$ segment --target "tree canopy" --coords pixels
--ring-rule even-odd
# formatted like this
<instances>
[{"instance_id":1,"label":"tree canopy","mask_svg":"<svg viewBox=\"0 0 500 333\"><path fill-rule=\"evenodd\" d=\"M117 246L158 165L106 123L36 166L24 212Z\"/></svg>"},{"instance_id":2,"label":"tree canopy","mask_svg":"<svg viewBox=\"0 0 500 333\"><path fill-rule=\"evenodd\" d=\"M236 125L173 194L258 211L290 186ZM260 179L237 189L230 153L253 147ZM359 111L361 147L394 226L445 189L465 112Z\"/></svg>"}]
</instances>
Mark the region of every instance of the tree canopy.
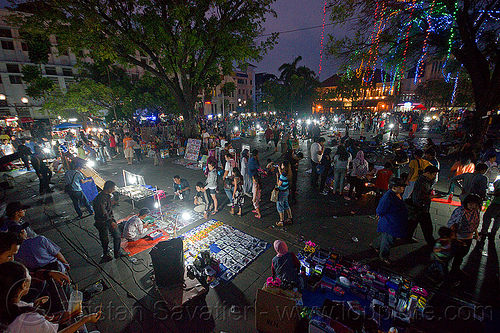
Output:
<instances>
[{"instance_id":1,"label":"tree canopy","mask_svg":"<svg viewBox=\"0 0 500 333\"><path fill-rule=\"evenodd\" d=\"M279 78L273 75L267 76L263 85L263 91L266 95L266 100L274 106L278 110L288 113L310 113L313 102L318 96L317 88L319 87L319 81L314 71L304 66L298 66L298 64L303 58L299 56L290 63L284 63L279 68L280 74Z\"/></svg>"},{"instance_id":2,"label":"tree canopy","mask_svg":"<svg viewBox=\"0 0 500 333\"><path fill-rule=\"evenodd\" d=\"M344 57L345 64L373 68L377 66L383 67L385 71L393 74L393 81L404 77L407 71L414 67L417 80L426 62L433 60L441 60L445 63L441 68L446 81L456 78L461 68L468 74L474 95L475 108L474 117L468 139L476 144L481 142L487 129L488 121L486 115L500 105L500 40L498 39L500 26L500 0L414 0L410 1L388 0L330 0L331 20L336 24L349 29L349 33L341 38L330 37L329 54Z\"/></svg>"},{"instance_id":3,"label":"tree canopy","mask_svg":"<svg viewBox=\"0 0 500 333\"><path fill-rule=\"evenodd\" d=\"M171 1L145 0L117 1L107 0L38 0L29 2L21 8L33 8L33 15L18 16L17 21L25 31L40 31L57 36L58 47L74 50L90 50L93 59L107 59L128 65L141 67L163 82L175 98L178 108L184 115L186 135L196 134L195 104L201 90L221 81L221 75L229 73L235 64L257 60L275 43L277 36L274 34L257 44L254 39L263 31L262 24L268 14L276 15L270 6L274 0L236 0L232 1L204 0Z\"/></svg>"}]
</instances>

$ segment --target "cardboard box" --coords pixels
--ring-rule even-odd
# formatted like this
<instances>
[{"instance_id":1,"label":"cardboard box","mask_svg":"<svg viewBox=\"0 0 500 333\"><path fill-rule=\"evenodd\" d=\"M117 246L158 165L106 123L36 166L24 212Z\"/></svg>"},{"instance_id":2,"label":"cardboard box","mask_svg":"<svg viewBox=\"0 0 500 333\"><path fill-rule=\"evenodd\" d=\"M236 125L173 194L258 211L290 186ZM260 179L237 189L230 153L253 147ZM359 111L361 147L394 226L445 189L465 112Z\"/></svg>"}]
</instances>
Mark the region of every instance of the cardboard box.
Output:
<instances>
[{"instance_id":1,"label":"cardboard box","mask_svg":"<svg viewBox=\"0 0 500 333\"><path fill-rule=\"evenodd\" d=\"M256 299L255 324L257 330L264 333L292 333L296 332L300 318L299 313L300 309L299 308L294 300L259 289L258 288Z\"/></svg>"}]
</instances>

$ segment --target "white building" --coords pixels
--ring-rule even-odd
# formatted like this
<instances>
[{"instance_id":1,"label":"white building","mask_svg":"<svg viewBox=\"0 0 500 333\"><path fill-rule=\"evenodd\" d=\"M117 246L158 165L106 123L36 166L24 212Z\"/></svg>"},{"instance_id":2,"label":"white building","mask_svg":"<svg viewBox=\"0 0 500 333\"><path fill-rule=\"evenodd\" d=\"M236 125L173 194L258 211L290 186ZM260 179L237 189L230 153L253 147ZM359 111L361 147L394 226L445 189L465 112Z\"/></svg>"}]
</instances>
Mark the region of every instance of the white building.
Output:
<instances>
[{"instance_id":1,"label":"white building","mask_svg":"<svg viewBox=\"0 0 500 333\"><path fill-rule=\"evenodd\" d=\"M255 100L255 66L251 65L248 65L246 70L236 70L230 75L224 76L221 83L215 88L211 89L210 93L206 94L202 111L204 115L216 115L220 114L226 116L230 113L236 112L241 113L245 111L250 112L254 111L254 104L252 104ZM228 96L223 94L222 87L229 82L235 83L235 91ZM251 104L253 105L252 110L247 110ZM222 104L225 99L226 103Z\"/></svg>"},{"instance_id":2,"label":"white building","mask_svg":"<svg viewBox=\"0 0 500 333\"><path fill-rule=\"evenodd\" d=\"M48 116L40 113L39 111L43 102L40 100L34 100L26 95L26 85L22 79L21 68L26 65L34 65L29 59L27 45L22 40L19 34L19 30L15 27L10 26L5 18L13 13L5 9L0 9L0 111L0 117L18 117L21 122L31 121L37 119L47 118ZM68 52L57 48L57 41L55 37L50 37L51 44L48 63L41 66L42 75L52 80L56 88L66 90L69 85L74 82L76 58L74 54Z\"/></svg>"}]
</instances>

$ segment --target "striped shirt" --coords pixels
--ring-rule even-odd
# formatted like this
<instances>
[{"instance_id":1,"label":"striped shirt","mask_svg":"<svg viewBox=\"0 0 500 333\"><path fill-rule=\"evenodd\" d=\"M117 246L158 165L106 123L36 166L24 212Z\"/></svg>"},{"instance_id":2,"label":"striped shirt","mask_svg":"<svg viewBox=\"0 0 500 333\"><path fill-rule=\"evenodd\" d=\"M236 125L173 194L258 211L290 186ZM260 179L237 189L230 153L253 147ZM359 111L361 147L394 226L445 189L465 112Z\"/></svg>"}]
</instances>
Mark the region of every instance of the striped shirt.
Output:
<instances>
[{"instance_id":1,"label":"striped shirt","mask_svg":"<svg viewBox=\"0 0 500 333\"><path fill-rule=\"evenodd\" d=\"M278 188L280 191L284 191L288 190L289 186L289 181L286 175L284 174L280 174L279 181L283 182L282 183Z\"/></svg>"}]
</instances>

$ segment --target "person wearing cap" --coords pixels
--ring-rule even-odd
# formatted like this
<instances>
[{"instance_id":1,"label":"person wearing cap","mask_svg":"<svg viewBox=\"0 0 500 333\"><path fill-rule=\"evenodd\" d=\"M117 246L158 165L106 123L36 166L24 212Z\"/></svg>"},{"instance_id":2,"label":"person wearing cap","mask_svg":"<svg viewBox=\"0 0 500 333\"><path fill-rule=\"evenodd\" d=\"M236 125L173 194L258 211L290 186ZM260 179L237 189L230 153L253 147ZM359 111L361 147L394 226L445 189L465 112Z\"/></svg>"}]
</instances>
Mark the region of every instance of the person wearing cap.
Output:
<instances>
[{"instance_id":1,"label":"person wearing cap","mask_svg":"<svg viewBox=\"0 0 500 333\"><path fill-rule=\"evenodd\" d=\"M123 234L122 234L124 238L128 241L136 241L144 237L152 231L147 229L149 228L148 224L142 221L150 214L150 210L147 208L142 208L137 215L132 216L128 220L124 222Z\"/></svg>"},{"instance_id":2,"label":"person wearing cap","mask_svg":"<svg viewBox=\"0 0 500 333\"><path fill-rule=\"evenodd\" d=\"M20 201L14 201L7 204L5 212L6 216L0 228L0 231L4 232L8 231L10 227L17 225L22 226L25 231L26 229L27 238L32 238L38 236L38 234L32 230L28 223L26 222L23 223L21 220L25 215L25 211L32 206L27 205L23 205Z\"/></svg>"},{"instance_id":3,"label":"person wearing cap","mask_svg":"<svg viewBox=\"0 0 500 333\"><path fill-rule=\"evenodd\" d=\"M113 260L108 250L109 246L109 235L110 233L113 239L114 256L115 258L124 257L128 257L130 253L126 252L121 249L121 235L113 214L112 208L111 195L115 190L116 184L109 180L105 182L103 189L96 197L93 202L94 216L95 221L94 225L99 233L99 237L103 251L102 262Z\"/></svg>"},{"instance_id":4,"label":"person wearing cap","mask_svg":"<svg viewBox=\"0 0 500 333\"><path fill-rule=\"evenodd\" d=\"M381 260L387 264L390 264L389 256L390 250L394 243L396 238L407 238L408 214L408 210L402 198L407 183L399 178L392 178L389 182L389 190L387 190L380 200L376 210L378 221L377 231L381 235L369 245L378 253Z\"/></svg>"},{"instance_id":5,"label":"person wearing cap","mask_svg":"<svg viewBox=\"0 0 500 333\"><path fill-rule=\"evenodd\" d=\"M71 199L79 218L83 216L80 206L82 203L86 208L89 214L92 215L94 214L93 208L92 208L83 192L80 184L84 177L80 170L82 169L82 165L76 161L72 161L70 166L72 167L65 174L66 189Z\"/></svg>"}]
</instances>

